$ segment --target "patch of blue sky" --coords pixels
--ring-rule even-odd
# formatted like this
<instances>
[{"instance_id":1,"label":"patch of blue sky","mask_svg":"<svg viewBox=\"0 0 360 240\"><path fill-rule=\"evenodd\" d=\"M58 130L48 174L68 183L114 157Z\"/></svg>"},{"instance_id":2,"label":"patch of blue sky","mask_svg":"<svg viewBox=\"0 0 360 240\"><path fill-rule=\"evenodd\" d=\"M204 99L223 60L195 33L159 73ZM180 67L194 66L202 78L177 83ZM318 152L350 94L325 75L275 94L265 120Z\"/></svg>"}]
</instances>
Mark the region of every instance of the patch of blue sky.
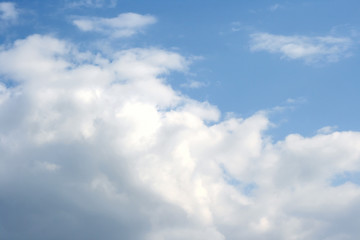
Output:
<instances>
[{"instance_id":1,"label":"patch of blue sky","mask_svg":"<svg viewBox=\"0 0 360 240\"><path fill-rule=\"evenodd\" d=\"M13 80L3 76L0 76L0 85L1 83L7 88L11 88L15 87L19 85L19 83L14 81Z\"/></svg>"},{"instance_id":2,"label":"patch of blue sky","mask_svg":"<svg viewBox=\"0 0 360 240\"><path fill-rule=\"evenodd\" d=\"M353 172L347 171L337 175L331 179L331 186L335 186L334 187L342 185L348 182L350 182L354 184L360 185L360 172Z\"/></svg>"},{"instance_id":3,"label":"patch of blue sky","mask_svg":"<svg viewBox=\"0 0 360 240\"><path fill-rule=\"evenodd\" d=\"M243 194L247 196L251 195L253 191L254 190L258 187L256 183L252 182L244 182L239 180L235 177L231 175L225 167L226 166L220 165L220 167L222 170L223 178L227 184L234 186L237 189Z\"/></svg>"}]
</instances>

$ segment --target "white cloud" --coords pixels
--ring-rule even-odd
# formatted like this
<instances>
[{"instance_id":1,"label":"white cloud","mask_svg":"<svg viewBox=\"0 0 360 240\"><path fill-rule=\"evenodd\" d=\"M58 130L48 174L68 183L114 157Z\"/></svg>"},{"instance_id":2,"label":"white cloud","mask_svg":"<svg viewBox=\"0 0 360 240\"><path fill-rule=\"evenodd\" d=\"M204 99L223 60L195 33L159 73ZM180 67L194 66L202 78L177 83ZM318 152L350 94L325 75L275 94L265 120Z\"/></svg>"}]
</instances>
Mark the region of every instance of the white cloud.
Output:
<instances>
[{"instance_id":1,"label":"white cloud","mask_svg":"<svg viewBox=\"0 0 360 240\"><path fill-rule=\"evenodd\" d=\"M318 37L294 36L275 35L267 33L256 33L251 35L250 47L251 51L265 51L271 53L280 54L282 58L291 59L299 59L303 60L307 63L324 62L334 62L338 61L342 58L350 56L350 49L353 43L351 39L343 37L344 38L329 36Z\"/></svg>"},{"instance_id":2,"label":"white cloud","mask_svg":"<svg viewBox=\"0 0 360 240\"><path fill-rule=\"evenodd\" d=\"M0 2L0 19L4 21L16 20L18 16L18 11L16 8L14 3L10 2Z\"/></svg>"},{"instance_id":3,"label":"white cloud","mask_svg":"<svg viewBox=\"0 0 360 240\"><path fill-rule=\"evenodd\" d=\"M76 26L81 30L87 32L92 31L101 33L109 35L115 38L129 37L137 33L141 32L143 28L147 26L156 22L156 18L150 15L142 15L134 13L123 13L114 18L95 18L82 17L74 20L73 23Z\"/></svg>"},{"instance_id":4,"label":"white cloud","mask_svg":"<svg viewBox=\"0 0 360 240\"><path fill-rule=\"evenodd\" d=\"M359 213L360 187L351 181L335 186L330 181L343 172L360 172L360 132L329 132L306 138L297 134L289 135L283 141L274 142L264 133L271 124L265 114L260 112L246 119L231 117L220 121L220 110L210 104L191 99L173 90L166 80L170 71L186 71L189 60L176 53L157 49L130 49L118 52L107 58L100 55L82 54L70 43L49 36L33 35L10 46L0 48L0 75L17 83L12 87L0 84L0 238L5 239L70 239L116 239L120 236L125 239L146 240L212 239L216 240L247 239L287 240L292 239L356 239L359 235Z\"/></svg>"}]
</instances>

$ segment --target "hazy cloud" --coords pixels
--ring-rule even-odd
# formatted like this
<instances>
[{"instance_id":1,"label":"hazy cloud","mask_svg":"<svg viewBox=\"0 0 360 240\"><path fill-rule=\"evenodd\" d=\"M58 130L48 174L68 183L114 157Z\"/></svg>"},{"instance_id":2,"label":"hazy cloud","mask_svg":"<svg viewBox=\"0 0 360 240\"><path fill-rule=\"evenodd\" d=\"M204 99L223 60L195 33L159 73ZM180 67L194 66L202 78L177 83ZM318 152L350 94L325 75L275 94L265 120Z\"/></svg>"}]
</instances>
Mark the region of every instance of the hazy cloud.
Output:
<instances>
[{"instance_id":1,"label":"hazy cloud","mask_svg":"<svg viewBox=\"0 0 360 240\"><path fill-rule=\"evenodd\" d=\"M108 35L115 38L129 37L137 33L141 32L143 28L147 26L156 22L156 18L150 15L142 15L134 13L123 13L114 18L99 18L95 17L91 18L87 17L80 17L74 20L73 19L73 24L78 27L81 31L90 32L97 32Z\"/></svg>"},{"instance_id":2,"label":"hazy cloud","mask_svg":"<svg viewBox=\"0 0 360 240\"><path fill-rule=\"evenodd\" d=\"M270 12L271 10L272 12L277 10L282 7L280 4L275 4L269 7Z\"/></svg>"},{"instance_id":3,"label":"hazy cloud","mask_svg":"<svg viewBox=\"0 0 360 240\"><path fill-rule=\"evenodd\" d=\"M193 80L191 80L186 82L182 84L181 83L181 87L186 88L191 88L196 89L194 88L199 88L207 86L207 83Z\"/></svg>"},{"instance_id":4,"label":"hazy cloud","mask_svg":"<svg viewBox=\"0 0 360 240\"><path fill-rule=\"evenodd\" d=\"M15 6L15 3L9 2L0 2L0 19L4 21L16 20L18 16L18 12Z\"/></svg>"},{"instance_id":5,"label":"hazy cloud","mask_svg":"<svg viewBox=\"0 0 360 240\"><path fill-rule=\"evenodd\" d=\"M80 7L89 7L94 8L111 7L115 7L117 4L117 0L87 0L69 1L70 0L66 1L66 5L69 7L75 8Z\"/></svg>"},{"instance_id":6,"label":"hazy cloud","mask_svg":"<svg viewBox=\"0 0 360 240\"><path fill-rule=\"evenodd\" d=\"M256 33L250 35L250 47L251 51L265 51L271 53L280 54L282 58L289 59L299 59L303 60L307 63L324 62L335 62L340 60L340 59L351 55L350 48L352 47L353 41L349 38L342 37L344 38L329 36L318 37L294 36L275 35L267 33Z\"/></svg>"},{"instance_id":7,"label":"hazy cloud","mask_svg":"<svg viewBox=\"0 0 360 240\"><path fill-rule=\"evenodd\" d=\"M323 127L317 130L317 133L320 134L329 134L335 132L338 127L336 126L326 126L324 127Z\"/></svg>"}]
</instances>

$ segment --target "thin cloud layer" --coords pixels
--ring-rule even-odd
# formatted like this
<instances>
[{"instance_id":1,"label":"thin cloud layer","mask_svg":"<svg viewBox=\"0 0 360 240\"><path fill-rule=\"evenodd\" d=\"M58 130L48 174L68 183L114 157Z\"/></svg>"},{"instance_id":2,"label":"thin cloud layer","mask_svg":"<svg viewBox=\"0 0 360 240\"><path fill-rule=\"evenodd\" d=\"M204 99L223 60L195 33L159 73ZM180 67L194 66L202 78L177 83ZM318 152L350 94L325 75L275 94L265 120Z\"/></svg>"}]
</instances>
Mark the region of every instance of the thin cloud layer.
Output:
<instances>
[{"instance_id":1,"label":"thin cloud layer","mask_svg":"<svg viewBox=\"0 0 360 240\"><path fill-rule=\"evenodd\" d=\"M350 38L342 38L329 36L319 37L293 36L274 35L267 33L257 33L250 35L250 51L265 51L271 53L280 54L282 58L293 60L298 59L303 60L307 63L326 62L336 62L343 58L351 55L350 49L353 43Z\"/></svg>"},{"instance_id":2,"label":"thin cloud layer","mask_svg":"<svg viewBox=\"0 0 360 240\"><path fill-rule=\"evenodd\" d=\"M276 11L281 8L283 7L279 4L273 4L275 5L271 5L269 8L270 11L272 12Z\"/></svg>"},{"instance_id":3,"label":"thin cloud layer","mask_svg":"<svg viewBox=\"0 0 360 240\"><path fill-rule=\"evenodd\" d=\"M81 7L101 8L104 7L115 7L117 4L117 0L87 0L69 1L69 0L66 2L66 6L74 8Z\"/></svg>"},{"instance_id":4,"label":"thin cloud layer","mask_svg":"<svg viewBox=\"0 0 360 240\"><path fill-rule=\"evenodd\" d=\"M18 12L16 8L14 3L10 2L0 2L0 20L6 21L15 20L16 20L18 16Z\"/></svg>"},{"instance_id":5,"label":"thin cloud layer","mask_svg":"<svg viewBox=\"0 0 360 240\"><path fill-rule=\"evenodd\" d=\"M309 139L295 134L287 136L283 141L274 142L264 133L271 124L265 114L258 113L246 119L232 118L220 120L220 110L206 102L200 102L189 98L176 91L165 81L171 71L186 71L189 61L177 53L152 48L130 49L117 52L110 57L82 53L71 43L48 36L33 35L0 49L0 73L2 78L14 83L10 85L0 83L0 239L130 239L149 240L212 239L216 240L255 239L279 240L298 239L356 239L359 235L360 187L350 179L343 178L336 185L332 182L344 173L360 172L360 132L323 132Z\"/></svg>"},{"instance_id":6,"label":"thin cloud layer","mask_svg":"<svg viewBox=\"0 0 360 240\"><path fill-rule=\"evenodd\" d=\"M156 22L156 18L150 15L142 15L135 13L123 13L114 18L98 18L94 17L92 18L86 17L82 17L74 20L73 23L76 26L82 31L89 32L97 32L108 35L115 38L129 37L137 33L141 32L143 28Z\"/></svg>"},{"instance_id":7,"label":"thin cloud layer","mask_svg":"<svg viewBox=\"0 0 360 240\"><path fill-rule=\"evenodd\" d=\"M180 85L181 87L186 88L196 89L197 88L206 87L207 85L207 83L203 82L202 82L191 80L188 81Z\"/></svg>"}]
</instances>

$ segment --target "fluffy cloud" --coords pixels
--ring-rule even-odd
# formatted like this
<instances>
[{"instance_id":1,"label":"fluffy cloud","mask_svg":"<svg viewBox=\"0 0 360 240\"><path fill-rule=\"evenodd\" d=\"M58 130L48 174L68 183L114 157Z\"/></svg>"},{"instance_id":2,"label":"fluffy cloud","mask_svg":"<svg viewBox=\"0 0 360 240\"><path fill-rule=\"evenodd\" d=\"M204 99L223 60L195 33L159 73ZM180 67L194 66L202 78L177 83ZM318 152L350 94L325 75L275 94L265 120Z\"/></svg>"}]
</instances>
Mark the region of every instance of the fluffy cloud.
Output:
<instances>
[{"instance_id":1,"label":"fluffy cloud","mask_svg":"<svg viewBox=\"0 0 360 240\"><path fill-rule=\"evenodd\" d=\"M123 13L114 18L95 18L84 17L73 20L73 24L76 26L82 31L88 32L90 31L99 32L104 34L109 35L115 38L125 37L129 37L141 31L145 27L156 22L156 18L152 16L148 15L142 15L134 13Z\"/></svg>"},{"instance_id":2,"label":"fluffy cloud","mask_svg":"<svg viewBox=\"0 0 360 240\"><path fill-rule=\"evenodd\" d=\"M0 19L4 21L14 20L17 19L18 15L18 12L16 8L14 3L10 2L1 2L0 5Z\"/></svg>"},{"instance_id":3,"label":"fluffy cloud","mask_svg":"<svg viewBox=\"0 0 360 240\"><path fill-rule=\"evenodd\" d=\"M282 58L291 59L299 59L303 60L307 63L324 62L335 62L342 58L346 57L350 55L349 51L352 45L352 40L349 38L342 38L329 36L319 37L293 36L274 35L267 33L257 33L250 35L250 47L251 51L265 51L271 53L281 54Z\"/></svg>"},{"instance_id":4,"label":"fluffy cloud","mask_svg":"<svg viewBox=\"0 0 360 240\"><path fill-rule=\"evenodd\" d=\"M189 61L177 53L156 49L130 49L114 53L110 58L98 54L81 53L73 44L49 36L33 35L0 49L0 76L13 84L0 84L0 239L7 239L141 239L149 240L212 239L217 240L254 239L314 239L356 239L359 234L360 187L348 178L338 184L333 184L334 178L345 173L360 172L360 132L324 132L309 138L294 134L277 143L264 133L271 125L266 115L260 112L246 119L232 118L220 120L220 110L206 102L199 102L174 91L166 80L170 71L186 71Z\"/></svg>"}]
</instances>

